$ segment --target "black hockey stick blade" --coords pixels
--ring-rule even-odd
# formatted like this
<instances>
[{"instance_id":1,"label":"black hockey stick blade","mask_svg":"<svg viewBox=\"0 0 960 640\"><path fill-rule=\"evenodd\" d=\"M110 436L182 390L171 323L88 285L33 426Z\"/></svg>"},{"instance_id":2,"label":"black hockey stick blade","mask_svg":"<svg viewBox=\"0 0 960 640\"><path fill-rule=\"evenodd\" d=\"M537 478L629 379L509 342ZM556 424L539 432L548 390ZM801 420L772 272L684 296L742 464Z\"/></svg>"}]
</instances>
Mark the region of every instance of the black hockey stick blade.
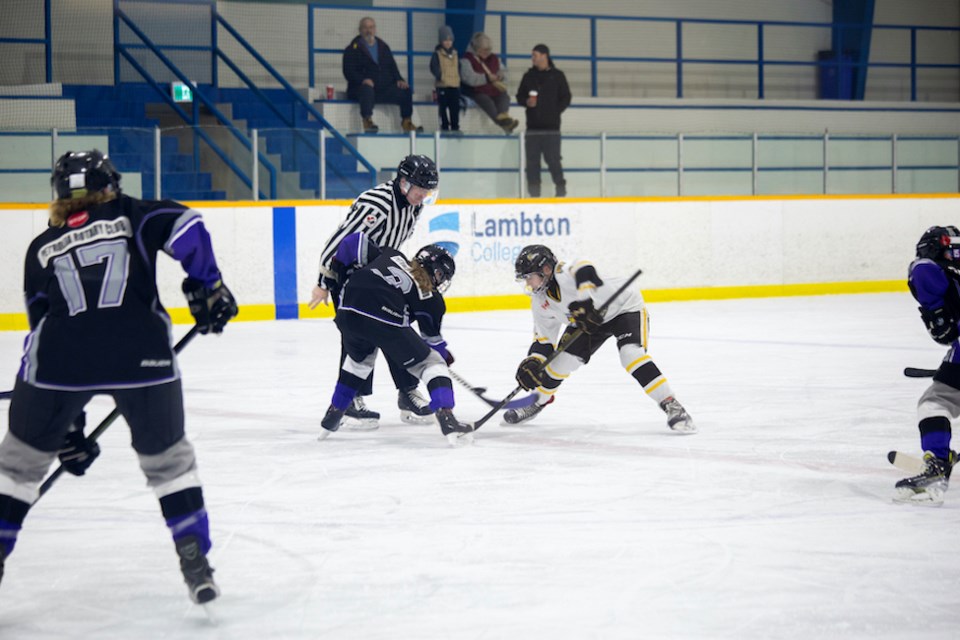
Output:
<instances>
[{"instance_id":1,"label":"black hockey stick blade","mask_svg":"<svg viewBox=\"0 0 960 640\"><path fill-rule=\"evenodd\" d=\"M120 415L120 409L114 408L98 425L86 438L90 442L95 442ZM65 468L61 463L41 485L39 489L39 494L33 505L46 493L47 493L56 481L65 471ZM190 330L174 347L174 353L179 354L186 346L199 332L199 326L195 325Z\"/></svg>"},{"instance_id":2,"label":"black hockey stick blade","mask_svg":"<svg viewBox=\"0 0 960 640\"><path fill-rule=\"evenodd\" d=\"M474 387L455 371L449 368L449 372L452 378L465 387L481 400L492 407L499 405L499 401L489 398L484 395L486 387ZM511 401L501 407L504 409L523 408L531 405L535 403L538 397L536 393Z\"/></svg>"},{"instance_id":3,"label":"black hockey stick blade","mask_svg":"<svg viewBox=\"0 0 960 640\"><path fill-rule=\"evenodd\" d=\"M13 392L12 391L0 391L0 399L7 399L11 397Z\"/></svg>"},{"instance_id":4,"label":"black hockey stick blade","mask_svg":"<svg viewBox=\"0 0 960 640\"><path fill-rule=\"evenodd\" d=\"M937 369L927 369L911 367L906 367L903 372L906 377L917 378L924 378L933 377L936 373Z\"/></svg>"},{"instance_id":5,"label":"black hockey stick blade","mask_svg":"<svg viewBox=\"0 0 960 640\"><path fill-rule=\"evenodd\" d=\"M491 419L495 414L506 406L524 388L517 386L513 391L496 405L486 414L474 423L474 432ZM635 273L620 286L596 311L601 315L607 309L612 302L628 289L631 284L642 274L642 269L637 269ZM585 333L583 330L579 329L571 334L570 338L551 353L545 360L542 366L545 367L568 348Z\"/></svg>"}]
</instances>

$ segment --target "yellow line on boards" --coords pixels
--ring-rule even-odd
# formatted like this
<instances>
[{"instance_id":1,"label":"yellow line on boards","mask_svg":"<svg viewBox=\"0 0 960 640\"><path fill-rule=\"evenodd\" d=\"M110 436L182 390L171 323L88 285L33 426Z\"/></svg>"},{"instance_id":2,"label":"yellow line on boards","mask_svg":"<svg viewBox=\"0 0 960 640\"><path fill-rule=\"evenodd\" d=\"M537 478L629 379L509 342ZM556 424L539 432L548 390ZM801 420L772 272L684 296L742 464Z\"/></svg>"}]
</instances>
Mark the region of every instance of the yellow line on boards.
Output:
<instances>
[{"instance_id":1,"label":"yellow line on boards","mask_svg":"<svg viewBox=\"0 0 960 640\"><path fill-rule=\"evenodd\" d=\"M905 280L885 281L824 283L683 288L671 289L643 289L644 298L648 302L661 302L773 297L904 292L909 291ZM505 295L501 296L453 297L445 299L448 311L457 313L525 309L530 309L530 298L524 295ZM242 305L236 321L255 321L274 320L276 316L275 305ZM0 313L0 331L23 331L28 329L25 313ZM333 305L322 305L311 311L305 303L298 305L300 318L333 318ZM167 310L175 324L193 324L193 319L187 308L175 308Z\"/></svg>"}]
</instances>

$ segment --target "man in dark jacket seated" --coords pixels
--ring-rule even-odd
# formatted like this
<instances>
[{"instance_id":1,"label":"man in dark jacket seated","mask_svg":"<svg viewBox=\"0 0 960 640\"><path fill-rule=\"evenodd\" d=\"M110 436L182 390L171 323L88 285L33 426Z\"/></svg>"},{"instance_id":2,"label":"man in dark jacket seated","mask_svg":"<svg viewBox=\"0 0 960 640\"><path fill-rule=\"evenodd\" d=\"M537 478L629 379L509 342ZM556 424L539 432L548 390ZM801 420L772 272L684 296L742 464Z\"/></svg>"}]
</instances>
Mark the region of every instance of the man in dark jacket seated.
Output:
<instances>
[{"instance_id":1,"label":"man in dark jacket seated","mask_svg":"<svg viewBox=\"0 0 960 640\"><path fill-rule=\"evenodd\" d=\"M378 133L379 127L371 120L375 103L391 103L400 105L401 125L404 132L424 130L412 123L412 93L409 85L401 76L391 50L385 42L376 36L376 23L372 17L363 17L359 24L359 33L344 50L342 66L344 75L348 82L347 96L359 102L365 133Z\"/></svg>"}]
</instances>

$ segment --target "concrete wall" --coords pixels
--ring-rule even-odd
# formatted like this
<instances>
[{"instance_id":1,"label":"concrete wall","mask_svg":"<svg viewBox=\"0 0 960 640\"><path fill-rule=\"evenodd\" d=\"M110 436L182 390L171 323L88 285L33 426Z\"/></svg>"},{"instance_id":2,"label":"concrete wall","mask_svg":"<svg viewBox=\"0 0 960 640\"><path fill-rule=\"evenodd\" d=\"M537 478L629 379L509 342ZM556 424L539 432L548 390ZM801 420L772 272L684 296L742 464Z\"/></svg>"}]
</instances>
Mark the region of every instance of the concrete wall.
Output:
<instances>
[{"instance_id":1,"label":"concrete wall","mask_svg":"<svg viewBox=\"0 0 960 640\"><path fill-rule=\"evenodd\" d=\"M905 267L913 256L915 240L930 225L953 223L960 217L960 197L666 199L547 202L477 201L445 202L427 209L405 251L410 252L427 243L442 241L457 243L458 271L448 295L453 310L509 308L525 304L513 277L513 261L521 246L532 243L548 244L563 258L584 257L594 261L601 273L627 274L643 267L641 288L653 300L891 290L904 290ZM244 203L200 207L213 238L214 246L225 278L241 304L241 320L269 319L284 290L293 294L301 317L315 315L304 307L317 277L317 262L321 248L346 211L347 201L321 205L291 202L277 208ZM23 330L22 272L23 252L33 237L46 227L43 209L0 204L0 225L4 230L0 264L0 328ZM188 320L179 287L183 276L178 265L161 256L159 271L162 300L183 320ZM273 222L293 215L295 232ZM278 253L276 247L292 247Z\"/></svg>"}]
</instances>

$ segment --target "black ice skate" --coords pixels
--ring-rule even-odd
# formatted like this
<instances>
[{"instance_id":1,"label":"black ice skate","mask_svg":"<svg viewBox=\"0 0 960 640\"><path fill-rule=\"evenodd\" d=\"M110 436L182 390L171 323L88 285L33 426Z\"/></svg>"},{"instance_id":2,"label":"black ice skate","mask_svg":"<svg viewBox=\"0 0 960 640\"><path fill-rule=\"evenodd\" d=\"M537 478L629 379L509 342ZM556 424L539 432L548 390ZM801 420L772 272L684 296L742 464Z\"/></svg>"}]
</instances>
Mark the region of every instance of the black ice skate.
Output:
<instances>
[{"instance_id":1,"label":"black ice skate","mask_svg":"<svg viewBox=\"0 0 960 640\"><path fill-rule=\"evenodd\" d=\"M321 421L321 431L318 436L318 440L323 440L331 434L339 429L341 421L346 411L337 408L331 404L328 408L324 416Z\"/></svg>"},{"instance_id":2,"label":"black ice skate","mask_svg":"<svg viewBox=\"0 0 960 640\"><path fill-rule=\"evenodd\" d=\"M432 422L433 409L430 409L429 402L415 388L408 391L400 391L398 397L398 405L402 421L409 424L423 424Z\"/></svg>"},{"instance_id":3,"label":"black ice skate","mask_svg":"<svg viewBox=\"0 0 960 640\"><path fill-rule=\"evenodd\" d=\"M355 430L376 430L379 426L378 422L380 417L380 413L367 408L363 397L358 395L354 399L350 406L348 406L345 412L345 416L352 419L350 427Z\"/></svg>"},{"instance_id":4,"label":"black ice skate","mask_svg":"<svg viewBox=\"0 0 960 640\"><path fill-rule=\"evenodd\" d=\"M219 590L212 577L213 571L201 549L199 541L195 536L186 536L175 541L177 554L180 558L180 565L192 602L199 604L205 604L219 596Z\"/></svg>"},{"instance_id":5,"label":"black ice skate","mask_svg":"<svg viewBox=\"0 0 960 640\"><path fill-rule=\"evenodd\" d=\"M530 421L540 413L544 407L548 405L554 401L554 397L550 397L548 401L544 403L535 403L529 406L516 409L511 409L505 412L503 418L504 424L515 425Z\"/></svg>"},{"instance_id":6,"label":"black ice skate","mask_svg":"<svg viewBox=\"0 0 960 640\"><path fill-rule=\"evenodd\" d=\"M674 397L669 397L660 403L660 407L667 415L667 423L669 428L677 433L690 434L697 432L697 427L693 422L691 417L685 410L681 404Z\"/></svg>"},{"instance_id":7,"label":"black ice skate","mask_svg":"<svg viewBox=\"0 0 960 640\"><path fill-rule=\"evenodd\" d=\"M5 554L4 550L0 549L0 582L2 582L3 573L4 573Z\"/></svg>"},{"instance_id":8,"label":"black ice skate","mask_svg":"<svg viewBox=\"0 0 960 640\"><path fill-rule=\"evenodd\" d=\"M473 439L473 425L459 422L450 408L438 409L435 414L437 420L441 427L441 431L451 445L457 446L470 443Z\"/></svg>"},{"instance_id":9,"label":"black ice skate","mask_svg":"<svg viewBox=\"0 0 960 640\"><path fill-rule=\"evenodd\" d=\"M932 452L924 452L925 469L917 475L898 481L895 486L896 492L893 500L898 503L909 503L930 506L942 506L953 466L957 459L957 452L950 451L949 459L938 458Z\"/></svg>"}]
</instances>

